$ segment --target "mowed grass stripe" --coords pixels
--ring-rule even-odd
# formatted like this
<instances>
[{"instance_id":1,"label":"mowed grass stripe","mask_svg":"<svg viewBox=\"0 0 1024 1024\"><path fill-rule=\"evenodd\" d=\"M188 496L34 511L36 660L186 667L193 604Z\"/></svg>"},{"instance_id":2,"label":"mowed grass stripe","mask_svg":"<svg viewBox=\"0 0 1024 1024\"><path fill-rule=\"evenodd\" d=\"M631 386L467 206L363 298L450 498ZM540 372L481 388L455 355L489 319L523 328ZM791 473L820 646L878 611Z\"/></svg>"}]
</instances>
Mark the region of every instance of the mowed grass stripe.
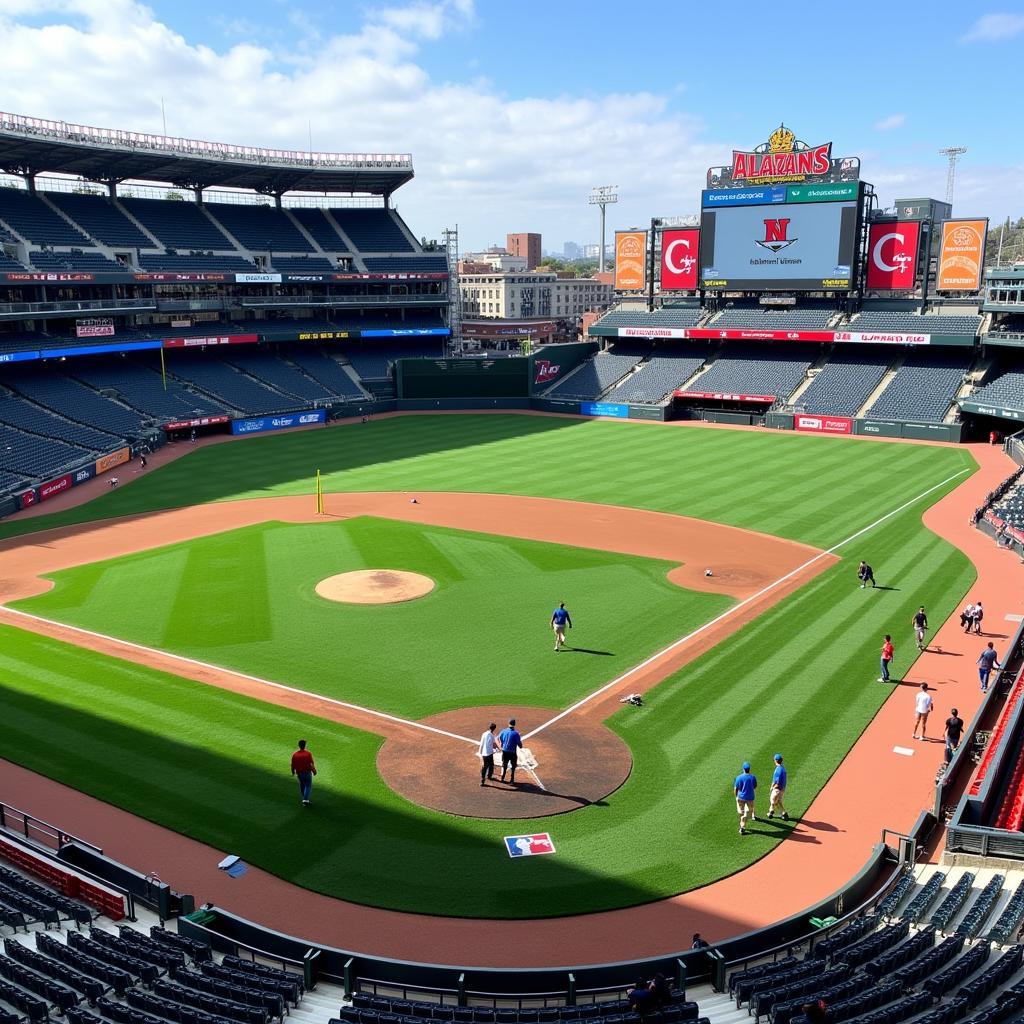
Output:
<instances>
[{"instance_id":1,"label":"mowed grass stripe","mask_svg":"<svg viewBox=\"0 0 1024 1024\"><path fill-rule=\"evenodd\" d=\"M733 605L728 597L682 590L666 580L675 563L369 517L306 524L264 523L56 573L52 592L16 603L16 609L189 658L409 718L491 702L562 708ZM378 606L335 604L316 595L318 581L342 572L372 568L414 571L435 580L435 589L416 601ZM554 660L549 622L553 607L566 600L575 618L569 653ZM101 577L116 583L124 564L134 588L109 586L94 600L91 581ZM159 630L152 629L153 615L136 617L135 606L142 601L165 611ZM165 564L181 564L183 551L188 556L173 588L166 586Z\"/></svg>"},{"instance_id":2,"label":"mowed grass stripe","mask_svg":"<svg viewBox=\"0 0 1024 1024\"><path fill-rule=\"evenodd\" d=\"M0 685L19 688L18 706L44 700L57 716L66 702L76 707L57 743L43 733L29 749L24 739L48 719L37 707L14 737L0 733L0 752L15 761L29 758L49 774L68 772L65 748L75 748L74 729L82 730L81 747L98 752L87 763L73 760L73 785L131 808L140 806L132 787L132 745L146 746L146 771L154 770L151 758L167 757L171 766L158 792L148 792L143 812L311 888L373 905L466 916L542 916L623 906L693 888L740 869L772 849L789 830L758 823L742 842L738 838L731 784L741 760L749 758L765 784L775 750L783 751L791 772L789 813L803 814L883 701L908 695L875 682L882 632L906 637L912 612L923 602L937 621L952 611L970 588L974 573L966 558L920 526L921 511L940 491L870 531L843 560L649 693L644 708L622 708L609 721L634 751L634 770L624 786L600 805L551 819L504 822L446 818L410 805L383 787L373 768L374 740L294 716L232 696L230 720L206 703L222 696L189 684L35 637L1 629ZM294 794L283 765L298 728L325 750L332 770L322 777L323 811L308 821L293 817ZM237 809L258 789L261 800L282 800L273 813L242 829L233 811L228 825L215 810L224 784L196 794L196 771L229 779ZM535 866L509 861L500 842L508 832L552 831L559 853ZM860 590L853 566L860 555L872 562L886 590ZM897 647L896 675L910 672L912 651L905 639ZM475 784L473 758L466 757L466 785ZM159 744L160 727L175 735L171 747ZM81 676L93 679L95 689L78 694ZM158 706L165 699L173 710L165 725ZM223 729L229 733L221 766L218 748ZM176 786L178 765L187 763L189 771ZM34 676L36 663L49 666L40 680ZM192 728L180 718L182 707L193 716ZM816 828L843 828L843 822L822 822ZM134 703L138 691L145 696L141 713ZM482 677L475 680L483 690L495 681ZM115 683L102 697L107 678Z\"/></svg>"},{"instance_id":3,"label":"mowed grass stripe","mask_svg":"<svg viewBox=\"0 0 1024 1024\"><path fill-rule=\"evenodd\" d=\"M0 523L0 538L69 523L215 500L311 493L315 470L322 469L326 491L476 491L565 498L652 509L737 525L825 547L954 472L975 466L966 449L881 443L773 432L744 432L542 417L470 416L412 416L260 438L202 448L132 484L101 496L89 505L55 515Z\"/></svg>"}]
</instances>

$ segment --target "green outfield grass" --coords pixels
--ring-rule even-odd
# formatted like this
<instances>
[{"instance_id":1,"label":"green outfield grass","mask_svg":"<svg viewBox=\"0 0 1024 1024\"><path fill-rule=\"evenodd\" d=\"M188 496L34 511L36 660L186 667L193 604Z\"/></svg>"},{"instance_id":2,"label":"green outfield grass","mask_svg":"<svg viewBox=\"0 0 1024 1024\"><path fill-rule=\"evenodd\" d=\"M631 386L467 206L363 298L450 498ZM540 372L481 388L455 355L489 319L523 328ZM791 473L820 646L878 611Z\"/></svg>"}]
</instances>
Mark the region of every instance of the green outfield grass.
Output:
<instances>
[{"instance_id":1,"label":"green outfield grass","mask_svg":"<svg viewBox=\"0 0 1024 1024\"><path fill-rule=\"evenodd\" d=\"M904 504L913 503L839 552L845 559L651 692L644 708L621 708L608 722L631 746L635 768L626 784L601 804L553 818L511 822L458 819L417 808L383 786L374 768L377 738L8 628L0 628L0 698L5 716L0 755L234 853L309 888L379 906L465 916L541 916L622 906L697 887L742 868L771 850L789 831L782 823L759 823L742 841L737 835L731 782L745 757L765 776L775 750L784 751L790 771L789 812L803 813L885 699L904 700L909 689L876 684L881 634L892 631L897 642L896 674L913 678L909 618L923 602L935 626L955 608L975 577L967 558L921 526L921 512L976 468L967 450L773 434L505 416L438 417L398 419L210 447L68 514L6 524L6 532L211 500L308 490L310 468L325 470L328 489L500 491L632 505L727 522L829 547ZM298 732L308 736L321 765L316 804L302 818L286 762ZM512 862L500 844L503 834L551 830L559 852L554 857ZM860 590L853 575L858 557L869 559L884 590ZM839 828L844 822L810 822L806 829ZM925 498L917 496L959 473Z\"/></svg>"},{"instance_id":2,"label":"green outfield grass","mask_svg":"<svg viewBox=\"0 0 1024 1024\"><path fill-rule=\"evenodd\" d=\"M55 588L15 607L49 618L407 717L418 718L452 708L499 703L561 708L731 606L728 597L683 590L665 579L674 563L370 517L315 524L265 523L54 573ZM435 580L435 590L419 600L383 606L363 606L326 601L315 593L316 584L329 575L366 568L387 568L419 572ZM565 657L555 658L549 624L552 609L565 597L576 622Z\"/></svg>"}]
</instances>

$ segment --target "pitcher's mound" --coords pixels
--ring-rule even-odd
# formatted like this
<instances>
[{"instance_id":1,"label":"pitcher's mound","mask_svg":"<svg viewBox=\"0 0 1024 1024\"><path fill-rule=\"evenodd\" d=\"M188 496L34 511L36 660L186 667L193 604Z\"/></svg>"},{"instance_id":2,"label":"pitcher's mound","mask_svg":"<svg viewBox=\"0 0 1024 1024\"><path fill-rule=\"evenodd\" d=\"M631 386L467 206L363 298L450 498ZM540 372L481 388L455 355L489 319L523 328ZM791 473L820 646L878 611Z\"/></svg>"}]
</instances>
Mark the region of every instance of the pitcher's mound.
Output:
<instances>
[{"instance_id":1,"label":"pitcher's mound","mask_svg":"<svg viewBox=\"0 0 1024 1024\"><path fill-rule=\"evenodd\" d=\"M432 579L424 575L412 572L386 569L371 569L354 571L333 575L319 582L315 588L317 594L325 599L342 603L379 604L405 602L424 596L434 588L435 584Z\"/></svg>"}]
</instances>

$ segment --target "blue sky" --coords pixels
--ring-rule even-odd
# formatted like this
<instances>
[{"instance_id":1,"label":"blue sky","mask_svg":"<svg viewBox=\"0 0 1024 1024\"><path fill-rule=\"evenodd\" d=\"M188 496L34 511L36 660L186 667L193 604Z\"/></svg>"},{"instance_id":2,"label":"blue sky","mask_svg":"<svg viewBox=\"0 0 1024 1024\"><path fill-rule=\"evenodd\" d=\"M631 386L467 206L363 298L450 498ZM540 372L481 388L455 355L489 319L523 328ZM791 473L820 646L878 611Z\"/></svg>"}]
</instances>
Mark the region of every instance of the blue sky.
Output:
<instances>
[{"instance_id":1,"label":"blue sky","mask_svg":"<svg viewBox=\"0 0 1024 1024\"><path fill-rule=\"evenodd\" d=\"M592 184L618 184L621 199L608 226L640 226L651 217L695 212L704 169L760 142L782 119L810 144L832 140L836 155L861 155L863 178L876 184L883 206L902 196L944 196L946 163L936 150L952 143L970 147L958 173L957 213L1024 216L1024 116L995 101L992 68L1013 69L1024 47L1024 7L1019 3L846 3L799 10L668 3L618 4L436 0L367 4L320 0L260 0L214 5L196 0L140 4L130 0L0 0L0 36L6 40L0 74L0 106L14 112L159 132L162 96L171 133L226 141L305 148L310 128L316 148L344 151L409 151L418 175L395 199L416 234L434 235L458 222L464 250L503 240L506 230L540 230L547 248L596 239L597 217L585 198Z\"/></svg>"}]
</instances>

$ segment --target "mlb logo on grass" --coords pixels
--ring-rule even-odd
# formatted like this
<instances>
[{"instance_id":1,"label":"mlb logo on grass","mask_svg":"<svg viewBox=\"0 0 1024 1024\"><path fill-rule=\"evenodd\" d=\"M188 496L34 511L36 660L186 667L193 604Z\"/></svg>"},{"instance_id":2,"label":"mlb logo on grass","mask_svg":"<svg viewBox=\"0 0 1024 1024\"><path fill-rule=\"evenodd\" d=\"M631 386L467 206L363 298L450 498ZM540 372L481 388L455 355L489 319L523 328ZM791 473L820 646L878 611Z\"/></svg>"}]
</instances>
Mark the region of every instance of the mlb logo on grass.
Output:
<instances>
[{"instance_id":1,"label":"mlb logo on grass","mask_svg":"<svg viewBox=\"0 0 1024 1024\"><path fill-rule=\"evenodd\" d=\"M540 833L541 834L504 837L505 844L510 857L516 858L555 853L555 848L549 833Z\"/></svg>"}]
</instances>

